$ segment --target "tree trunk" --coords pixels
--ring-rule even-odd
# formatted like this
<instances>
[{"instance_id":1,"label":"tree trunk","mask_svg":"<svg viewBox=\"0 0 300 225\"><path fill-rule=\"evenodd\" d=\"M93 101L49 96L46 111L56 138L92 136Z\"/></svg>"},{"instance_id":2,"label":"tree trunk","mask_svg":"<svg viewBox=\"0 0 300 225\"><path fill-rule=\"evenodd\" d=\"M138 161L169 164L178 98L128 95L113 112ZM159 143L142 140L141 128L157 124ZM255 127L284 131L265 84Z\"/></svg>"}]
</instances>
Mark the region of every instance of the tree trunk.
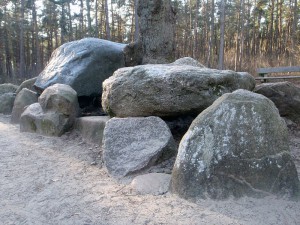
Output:
<instances>
[{"instance_id":1,"label":"tree trunk","mask_svg":"<svg viewBox=\"0 0 300 225\"><path fill-rule=\"evenodd\" d=\"M24 19L25 4L25 0L21 0L21 5L20 12L21 14L19 26L20 26L20 38L19 42L20 48L20 53L19 51L20 56L19 75L20 78L24 78L25 76L25 60L24 43Z\"/></svg>"},{"instance_id":2,"label":"tree trunk","mask_svg":"<svg viewBox=\"0 0 300 225\"><path fill-rule=\"evenodd\" d=\"M212 59L213 57L213 46L214 42L213 44L214 28L214 0L212 0L211 3L211 13L210 30L209 43L208 50L207 63L207 67L209 67L210 69L213 59Z\"/></svg>"},{"instance_id":3,"label":"tree trunk","mask_svg":"<svg viewBox=\"0 0 300 225\"><path fill-rule=\"evenodd\" d=\"M220 23L220 44L219 59L218 68L219 70L223 70L224 64L224 40L225 22L225 1L227 0L222 0L221 4L221 8Z\"/></svg>"},{"instance_id":4,"label":"tree trunk","mask_svg":"<svg viewBox=\"0 0 300 225\"><path fill-rule=\"evenodd\" d=\"M134 22L135 26L134 37L134 41L138 41L139 39L139 32L140 34L139 27L138 11L138 6L139 0L134 0Z\"/></svg>"},{"instance_id":5,"label":"tree trunk","mask_svg":"<svg viewBox=\"0 0 300 225\"><path fill-rule=\"evenodd\" d=\"M35 0L33 0L32 3L32 11L33 23L35 43L35 55L36 57L34 62L36 63L35 68L35 74L40 73L42 69L41 60L40 45L38 31L37 17L36 12Z\"/></svg>"},{"instance_id":6,"label":"tree trunk","mask_svg":"<svg viewBox=\"0 0 300 225\"><path fill-rule=\"evenodd\" d=\"M109 22L109 15L108 4L108 0L105 0L105 24L106 38L107 40L111 40L111 34Z\"/></svg>"},{"instance_id":7,"label":"tree trunk","mask_svg":"<svg viewBox=\"0 0 300 225\"><path fill-rule=\"evenodd\" d=\"M170 0L139 0L138 13L140 20L140 34L143 51L144 55L143 60L143 64L154 63L167 63L173 61L175 56L175 13Z\"/></svg>"},{"instance_id":8,"label":"tree trunk","mask_svg":"<svg viewBox=\"0 0 300 225\"><path fill-rule=\"evenodd\" d=\"M92 32L91 17L91 11L90 0L86 0L87 13L88 29L88 35L91 36L92 36Z\"/></svg>"}]
</instances>

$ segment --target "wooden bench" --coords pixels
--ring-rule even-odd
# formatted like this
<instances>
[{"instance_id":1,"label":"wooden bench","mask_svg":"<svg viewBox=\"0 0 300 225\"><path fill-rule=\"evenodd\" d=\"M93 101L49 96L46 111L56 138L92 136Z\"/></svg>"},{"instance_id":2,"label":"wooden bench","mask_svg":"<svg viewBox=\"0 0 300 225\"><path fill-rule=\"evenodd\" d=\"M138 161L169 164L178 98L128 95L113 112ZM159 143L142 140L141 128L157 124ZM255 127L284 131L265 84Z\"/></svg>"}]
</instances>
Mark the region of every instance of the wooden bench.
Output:
<instances>
[{"instance_id":1,"label":"wooden bench","mask_svg":"<svg viewBox=\"0 0 300 225\"><path fill-rule=\"evenodd\" d=\"M274 77L267 76L267 74L272 73L279 73L296 72L300 72L300 66L292 66L290 67L277 67L263 68L259 68L258 67L257 72L259 76L259 77L254 78L257 80L261 80L262 82L266 82L267 80L284 79L291 79L300 78L300 76L272 76Z\"/></svg>"}]
</instances>

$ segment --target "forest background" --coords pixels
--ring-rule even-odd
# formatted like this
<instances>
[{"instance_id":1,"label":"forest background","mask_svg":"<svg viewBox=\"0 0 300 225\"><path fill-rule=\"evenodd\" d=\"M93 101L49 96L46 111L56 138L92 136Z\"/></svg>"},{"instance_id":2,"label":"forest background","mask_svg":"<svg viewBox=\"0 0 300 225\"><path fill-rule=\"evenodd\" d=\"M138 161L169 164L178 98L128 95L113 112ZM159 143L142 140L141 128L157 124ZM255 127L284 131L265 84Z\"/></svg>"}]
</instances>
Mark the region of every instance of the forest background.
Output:
<instances>
[{"instance_id":1,"label":"forest background","mask_svg":"<svg viewBox=\"0 0 300 225\"><path fill-rule=\"evenodd\" d=\"M299 23L300 15L299 2L294 0L171 0L176 13L176 58L187 56L193 57L208 67L212 68L227 69L238 71L247 71L254 75L256 68L261 67L288 66L299 65L300 59L300 38ZM137 40L139 32L137 10L138 0L0 0L0 83L10 82L19 83L24 80L38 75L50 59L52 52L63 43L88 37L95 37L123 43L129 43Z\"/></svg>"}]
</instances>

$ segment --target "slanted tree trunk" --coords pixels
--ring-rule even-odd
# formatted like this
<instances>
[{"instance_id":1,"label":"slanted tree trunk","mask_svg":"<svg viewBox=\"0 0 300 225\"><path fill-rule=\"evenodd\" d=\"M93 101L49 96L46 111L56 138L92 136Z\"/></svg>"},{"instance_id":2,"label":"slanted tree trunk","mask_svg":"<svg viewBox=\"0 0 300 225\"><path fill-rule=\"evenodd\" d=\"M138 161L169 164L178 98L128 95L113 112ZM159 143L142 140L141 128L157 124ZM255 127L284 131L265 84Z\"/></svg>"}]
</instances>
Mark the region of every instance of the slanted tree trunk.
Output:
<instances>
[{"instance_id":1,"label":"slanted tree trunk","mask_svg":"<svg viewBox=\"0 0 300 225\"><path fill-rule=\"evenodd\" d=\"M175 56L175 12L171 4L171 0L139 0L138 5L138 13L140 26L140 35L144 57L143 58L143 64L154 63L167 63L173 61Z\"/></svg>"}]
</instances>

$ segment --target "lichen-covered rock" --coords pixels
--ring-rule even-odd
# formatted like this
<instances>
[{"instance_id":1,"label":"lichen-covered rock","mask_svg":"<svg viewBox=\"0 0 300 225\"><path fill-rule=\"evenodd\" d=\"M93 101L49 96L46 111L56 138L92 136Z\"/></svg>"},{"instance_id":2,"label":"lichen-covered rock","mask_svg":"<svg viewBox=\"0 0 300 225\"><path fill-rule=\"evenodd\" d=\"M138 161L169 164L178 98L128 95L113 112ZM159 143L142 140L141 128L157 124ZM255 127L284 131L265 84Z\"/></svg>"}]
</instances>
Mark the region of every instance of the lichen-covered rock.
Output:
<instances>
[{"instance_id":1,"label":"lichen-covered rock","mask_svg":"<svg viewBox=\"0 0 300 225\"><path fill-rule=\"evenodd\" d=\"M256 86L255 91L255 92L263 95L272 100L276 106L279 110L280 115L289 119L299 124L300 120L300 88L289 82L277 82L275 83L266 83Z\"/></svg>"},{"instance_id":2,"label":"lichen-covered rock","mask_svg":"<svg viewBox=\"0 0 300 225\"><path fill-rule=\"evenodd\" d=\"M104 110L112 116L124 117L145 116L176 116L188 114L198 114L213 103L219 97L225 93L231 92L237 89L243 89L252 90L255 86L255 80L251 75L241 74L231 71L223 71L187 65L175 65L169 64L167 65L145 65L133 67L123 68L116 71L113 76L104 81L103 85L102 104Z\"/></svg>"},{"instance_id":3,"label":"lichen-covered rock","mask_svg":"<svg viewBox=\"0 0 300 225\"><path fill-rule=\"evenodd\" d=\"M26 88L23 88L17 95L14 101L11 118L11 123L19 123L19 121L21 114L25 111L26 107L34 103L38 102L38 94Z\"/></svg>"},{"instance_id":4,"label":"lichen-covered rock","mask_svg":"<svg viewBox=\"0 0 300 225\"><path fill-rule=\"evenodd\" d=\"M37 90L41 92L50 86L57 83L69 85L77 92L78 96L101 96L102 89L101 86L103 81L113 74L114 71L121 67L124 67L125 63L123 49L127 45L94 38L86 38L80 40L66 43L55 50L47 66L39 75L34 85Z\"/></svg>"},{"instance_id":5,"label":"lichen-covered rock","mask_svg":"<svg viewBox=\"0 0 300 225\"><path fill-rule=\"evenodd\" d=\"M41 107L39 103L34 103L26 108L26 109L22 114L20 120L20 131L23 132L27 132L38 133L43 135L52 136L60 136L64 133L70 128L69 123L68 117L65 116L65 115L53 112L44 112Z\"/></svg>"},{"instance_id":6,"label":"lichen-covered rock","mask_svg":"<svg viewBox=\"0 0 300 225\"><path fill-rule=\"evenodd\" d=\"M170 130L164 121L157 117L148 117L144 118L114 118L108 121L104 130L103 144L104 162L110 174L115 177L122 177L139 171L153 165L162 160L168 159L176 153L176 146Z\"/></svg>"},{"instance_id":7,"label":"lichen-covered rock","mask_svg":"<svg viewBox=\"0 0 300 225\"><path fill-rule=\"evenodd\" d=\"M240 197L245 195L258 197L270 194L274 194L282 196L295 197L299 192L299 182L296 169L289 151L288 131L284 121L280 116L277 109L272 101L261 95L244 90L238 90L232 93L223 95L211 106L201 113L193 122L188 131L182 139L172 174L171 188L172 192L184 198L194 200L208 197L218 199L222 199L232 195L236 197Z\"/></svg>"},{"instance_id":8,"label":"lichen-covered rock","mask_svg":"<svg viewBox=\"0 0 300 225\"><path fill-rule=\"evenodd\" d=\"M76 118L79 112L79 106L76 91L69 86L69 85L60 84L56 84L52 86L51 86L44 91L40 96L38 100L44 112L45 111L52 111L63 114L67 116L72 117L72 120Z\"/></svg>"},{"instance_id":9,"label":"lichen-covered rock","mask_svg":"<svg viewBox=\"0 0 300 225\"><path fill-rule=\"evenodd\" d=\"M15 93L9 92L8 93L4 93L0 95L0 113L9 114L13 111L12 110L15 98Z\"/></svg>"},{"instance_id":10,"label":"lichen-covered rock","mask_svg":"<svg viewBox=\"0 0 300 225\"><path fill-rule=\"evenodd\" d=\"M61 84L56 84L46 89L38 99L38 103L35 103L26 108L26 109L22 114L20 120L20 130L23 131L40 133L40 134L52 136L60 136L67 131L72 127L74 123L79 111L78 107L78 102L76 92L72 88L67 85Z\"/></svg>"}]
</instances>

